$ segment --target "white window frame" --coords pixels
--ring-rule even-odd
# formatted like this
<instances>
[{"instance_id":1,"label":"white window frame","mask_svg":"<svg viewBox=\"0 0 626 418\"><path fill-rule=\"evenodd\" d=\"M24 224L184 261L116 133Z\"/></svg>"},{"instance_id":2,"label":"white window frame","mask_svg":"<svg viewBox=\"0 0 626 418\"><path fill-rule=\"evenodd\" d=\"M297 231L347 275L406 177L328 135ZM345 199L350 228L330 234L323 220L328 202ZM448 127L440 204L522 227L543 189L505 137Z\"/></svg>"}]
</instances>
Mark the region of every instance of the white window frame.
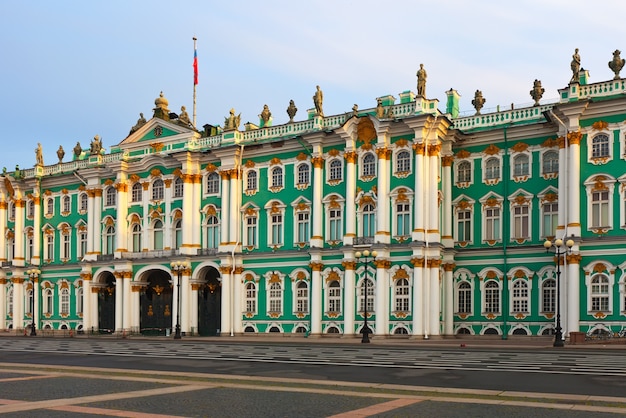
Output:
<instances>
[{"instance_id":1,"label":"white window frame","mask_svg":"<svg viewBox=\"0 0 626 418\"><path fill-rule=\"evenodd\" d=\"M613 274L608 274L604 272L592 274L587 274L585 278L587 289L587 310L588 314L593 314L601 312L607 315L612 315L613 311L613 300L614 278ZM606 310L602 309L594 309L594 299L606 299ZM605 279L607 283L600 285L594 283L597 279ZM598 286L601 286L601 292L598 292Z\"/></svg>"},{"instance_id":2,"label":"white window frame","mask_svg":"<svg viewBox=\"0 0 626 418\"><path fill-rule=\"evenodd\" d=\"M176 176L174 179L173 184L173 198L175 199L179 199L184 197L184 180L180 177Z\"/></svg>"},{"instance_id":3,"label":"white window frame","mask_svg":"<svg viewBox=\"0 0 626 418\"><path fill-rule=\"evenodd\" d=\"M220 240L220 221L217 211L215 214L211 214L206 216L204 223L204 248L211 249L215 249L219 248Z\"/></svg>"},{"instance_id":4,"label":"white window frame","mask_svg":"<svg viewBox=\"0 0 626 418\"><path fill-rule=\"evenodd\" d=\"M501 315L502 311L502 285L500 280L496 279L489 279L485 280L481 280L480 290L481 292L481 309L483 316L488 315L493 315L497 316ZM497 298L497 310L494 310L494 302L488 298L488 290L490 295L495 295ZM495 291L493 287L495 284Z\"/></svg>"},{"instance_id":5,"label":"white window frame","mask_svg":"<svg viewBox=\"0 0 626 418\"><path fill-rule=\"evenodd\" d=\"M502 199L493 195L483 198L480 202L482 205L482 242L502 242L502 236L503 221L502 210ZM496 205L487 205L491 198L496 200ZM496 217L491 211L498 209L498 214ZM497 225L492 225L489 229L488 227L490 223L497 223ZM492 230L492 236L488 235L488 230Z\"/></svg>"},{"instance_id":6,"label":"white window frame","mask_svg":"<svg viewBox=\"0 0 626 418\"><path fill-rule=\"evenodd\" d=\"M399 278L393 281L393 302L394 312L400 312L407 313L411 312L411 287L410 282L408 278Z\"/></svg>"},{"instance_id":7,"label":"white window frame","mask_svg":"<svg viewBox=\"0 0 626 418\"><path fill-rule=\"evenodd\" d=\"M508 282L509 284L509 293L510 301L509 308L510 314L522 314L526 315L530 314L532 286L530 281L522 278L518 278Z\"/></svg>"},{"instance_id":8,"label":"white window frame","mask_svg":"<svg viewBox=\"0 0 626 418\"><path fill-rule=\"evenodd\" d=\"M332 280L325 282L326 294L326 314L332 313L333 314L341 315L343 311L343 289L342 280L336 279L338 280ZM332 285L336 282L337 286Z\"/></svg>"},{"instance_id":9,"label":"white window frame","mask_svg":"<svg viewBox=\"0 0 626 418\"><path fill-rule=\"evenodd\" d=\"M254 281L247 281L244 286L245 298L244 296L245 310L246 314L256 315L258 311L258 284Z\"/></svg>"},{"instance_id":10,"label":"white window frame","mask_svg":"<svg viewBox=\"0 0 626 418\"><path fill-rule=\"evenodd\" d=\"M337 157L338 158L332 158L327 161L327 183L335 185L336 184L340 184L343 180L343 174L344 164L342 159Z\"/></svg>"},{"instance_id":11,"label":"white window frame","mask_svg":"<svg viewBox=\"0 0 626 418\"><path fill-rule=\"evenodd\" d=\"M302 314L306 315L310 312L309 299L310 288L309 283L305 280L293 280L293 286L292 291L294 296L293 299L293 310L294 314Z\"/></svg>"},{"instance_id":12,"label":"white window frame","mask_svg":"<svg viewBox=\"0 0 626 418\"><path fill-rule=\"evenodd\" d=\"M468 280L461 280L455 284L455 297L456 295L455 312L456 314L467 315L469 316L473 314L473 287L472 283ZM470 310L465 310L468 306ZM463 297L461 296L463 293Z\"/></svg>"},{"instance_id":13,"label":"white window frame","mask_svg":"<svg viewBox=\"0 0 626 418\"><path fill-rule=\"evenodd\" d=\"M284 312L284 290L285 292L284 283L284 274L277 272L271 271L265 274L266 282L266 294L267 298L266 303L266 307L268 316L282 316ZM278 276L278 280L274 279Z\"/></svg>"},{"instance_id":14,"label":"white window frame","mask_svg":"<svg viewBox=\"0 0 626 418\"><path fill-rule=\"evenodd\" d=\"M377 177L377 170L378 160L376 154L373 152L364 152L360 159L360 175L361 179L365 181L369 181Z\"/></svg>"},{"instance_id":15,"label":"white window frame","mask_svg":"<svg viewBox=\"0 0 626 418\"><path fill-rule=\"evenodd\" d=\"M455 174L456 178L455 180L455 184L460 187L466 187L473 183L473 171L472 169L473 165L473 161L469 159L465 159L463 160L459 160L455 165ZM467 169L464 167L467 166Z\"/></svg>"},{"instance_id":16,"label":"white window frame","mask_svg":"<svg viewBox=\"0 0 626 418\"><path fill-rule=\"evenodd\" d=\"M131 190L131 204L141 203L143 199L143 185L138 181L132 185Z\"/></svg>"},{"instance_id":17,"label":"white window frame","mask_svg":"<svg viewBox=\"0 0 626 418\"><path fill-rule=\"evenodd\" d=\"M163 201L165 198L165 185L164 181L160 178L155 178L151 183L151 192L150 196L152 201Z\"/></svg>"},{"instance_id":18,"label":"white window frame","mask_svg":"<svg viewBox=\"0 0 626 418\"><path fill-rule=\"evenodd\" d=\"M602 130L592 134L588 132L587 137L588 162L597 165L606 163L613 160L614 137L613 132L606 130ZM599 142L606 136L606 141Z\"/></svg>"},{"instance_id":19,"label":"white window frame","mask_svg":"<svg viewBox=\"0 0 626 418\"><path fill-rule=\"evenodd\" d=\"M413 158L411 153L408 148L398 148L394 154L394 175L398 177L405 177L411 174L412 170L412 164ZM404 155L409 156L405 158Z\"/></svg>"},{"instance_id":20,"label":"white window frame","mask_svg":"<svg viewBox=\"0 0 626 418\"><path fill-rule=\"evenodd\" d=\"M221 180L220 176L217 172L213 171L206 174L205 179L205 196L216 196L220 194Z\"/></svg>"},{"instance_id":21,"label":"white window frame","mask_svg":"<svg viewBox=\"0 0 626 418\"><path fill-rule=\"evenodd\" d=\"M559 162L559 151L553 149L549 149L542 153L541 154L541 173L544 178L552 178L558 176L560 160ZM545 158L550 154L556 155L556 159L552 159ZM556 163L553 162L556 161Z\"/></svg>"},{"instance_id":22,"label":"white window frame","mask_svg":"<svg viewBox=\"0 0 626 418\"><path fill-rule=\"evenodd\" d=\"M540 313L545 315L546 314L555 314L556 310L556 300L557 296L556 289L556 277L553 269L550 276L545 278L541 281L541 285L539 294L540 298L539 305Z\"/></svg>"},{"instance_id":23,"label":"white window frame","mask_svg":"<svg viewBox=\"0 0 626 418\"><path fill-rule=\"evenodd\" d=\"M311 167L309 161L305 162L301 162L296 165L294 172L294 183L299 190L303 190L311 184Z\"/></svg>"},{"instance_id":24,"label":"white window frame","mask_svg":"<svg viewBox=\"0 0 626 418\"><path fill-rule=\"evenodd\" d=\"M88 210L88 206L89 198L87 194L87 193L82 192L79 196L79 213L86 213Z\"/></svg>"},{"instance_id":25,"label":"white window frame","mask_svg":"<svg viewBox=\"0 0 626 418\"><path fill-rule=\"evenodd\" d=\"M585 183L587 202L587 229L591 231L601 230L606 231L613 229L614 219L613 207L614 191L616 180L611 176L607 174L598 174L589 178ZM594 210L599 209L600 216L602 213L602 209L606 208L606 218L607 225L594 225ZM594 193L606 193L608 199L600 201L594 201Z\"/></svg>"},{"instance_id":26,"label":"white window frame","mask_svg":"<svg viewBox=\"0 0 626 418\"><path fill-rule=\"evenodd\" d=\"M69 214L71 211L71 196L67 195L63 195L61 200L62 210L61 212L65 214Z\"/></svg>"},{"instance_id":27,"label":"white window frame","mask_svg":"<svg viewBox=\"0 0 626 418\"><path fill-rule=\"evenodd\" d=\"M246 172L246 188L245 193L250 194L254 193L258 191L259 185L259 174L257 170L255 169L248 169Z\"/></svg>"},{"instance_id":28,"label":"white window frame","mask_svg":"<svg viewBox=\"0 0 626 418\"><path fill-rule=\"evenodd\" d=\"M284 189L285 187L285 168L281 165L273 165L268 170L268 183L269 187L268 188L270 191L275 193Z\"/></svg>"},{"instance_id":29,"label":"white window frame","mask_svg":"<svg viewBox=\"0 0 626 418\"><path fill-rule=\"evenodd\" d=\"M115 207L117 202L117 191L113 185L109 186L105 189L104 198L104 207Z\"/></svg>"},{"instance_id":30,"label":"white window frame","mask_svg":"<svg viewBox=\"0 0 626 418\"><path fill-rule=\"evenodd\" d=\"M491 155L482 159L481 160L483 176L483 182L486 184L495 184L499 183L502 179L502 159L500 155ZM491 173L488 177L489 171L493 171L491 165L497 166L497 173Z\"/></svg>"},{"instance_id":31,"label":"white window frame","mask_svg":"<svg viewBox=\"0 0 626 418\"><path fill-rule=\"evenodd\" d=\"M529 152L519 152L512 155L511 162L510 172L511 177L515 180L524 180L528 179L532 177L532 154Z\"/></svg>"},{"instance_id":32,"label":"white window frame","mask_svg":"<svg viewBox=\"0 0 626 418\"><path fill-rule=\"evenodd\" d=\"M62 316L69 316L71 311L70 310L70 295L71 293L69 288L64 287L60 286L59 289L59 314Z\"/></svg>"}]
</instances>

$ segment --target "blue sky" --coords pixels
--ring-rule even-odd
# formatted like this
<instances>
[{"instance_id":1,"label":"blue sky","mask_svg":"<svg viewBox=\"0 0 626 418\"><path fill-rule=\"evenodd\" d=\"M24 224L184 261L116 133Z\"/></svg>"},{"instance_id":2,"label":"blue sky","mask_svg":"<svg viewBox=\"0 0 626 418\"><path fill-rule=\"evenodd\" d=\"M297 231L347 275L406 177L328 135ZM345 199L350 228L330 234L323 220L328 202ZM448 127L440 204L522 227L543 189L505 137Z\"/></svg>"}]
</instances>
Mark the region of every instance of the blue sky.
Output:
<instances>
[{"instance_id":1,"label":"blue sky","mask_svg":"<svg viewBox=\"0 0 626 418\"><path fill-rule=\"evenodd\" d=\"M416 72L422 62L428 72L426 96L440 99L440 109L445 111L446 91L454 87L461 95L461 111L471 111L474 91L480 89L487 101L483 110L533 103L529 94L534 79L540 79L546 91L542 101L555 100L571 78L570 61L575 47L580 49L583 68L589 70L591 83L611 79L613 75L607 64L615 49L623 49L626 59L626 3L622 0L591 2L582 0L446 1L401 0L386 2L368 0L252 1L132 1L0 0L0 39L3 45L0 63L0 108L2 116L0 166L28 168L35 164L35 147L42 142L46 164L56 163L59 144L66 148L66 162L77 140L86 148L95 134L100 135L107 149L123 140L141 112L151 118L155 99L163 90L171 111L178 112L184 104L191 115L193 86L193 36L198 37L199 79L197 94L197 124L222 124L231 107L242 114L242 122L257 122L264 103L270 107L275 125L287 122L286 108L292 98L299 110L295 120L305 120L317 84L323 89L325 115L348 112L355 103L362 109L376 106L376 97L416 89Z\"/></svg>"}]
</instances>

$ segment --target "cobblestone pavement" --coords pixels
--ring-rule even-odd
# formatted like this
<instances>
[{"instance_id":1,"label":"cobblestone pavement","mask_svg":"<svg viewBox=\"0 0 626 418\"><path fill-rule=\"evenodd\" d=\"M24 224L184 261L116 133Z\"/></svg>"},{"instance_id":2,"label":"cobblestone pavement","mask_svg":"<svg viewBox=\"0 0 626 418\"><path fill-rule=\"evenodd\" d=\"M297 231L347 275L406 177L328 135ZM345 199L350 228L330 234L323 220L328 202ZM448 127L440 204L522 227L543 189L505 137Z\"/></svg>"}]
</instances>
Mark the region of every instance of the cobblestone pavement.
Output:
<instances>
[{"instance_id":1,"label":"cobblestone pavement","mask_svg":"<svg viewBox=\"0 0 626 418\"><path fill-rule=\"evenodd\" d=\"M604 417L626 415L626 400L622 398L597 397L439 388L261 377L229 376L198 373L185 373L58 366L35 366L0 362L0 413L8 417L75 417L98 416L151 417L287 417L491 417L542 417L563 418Z\"/></svg>"}]
</instances>

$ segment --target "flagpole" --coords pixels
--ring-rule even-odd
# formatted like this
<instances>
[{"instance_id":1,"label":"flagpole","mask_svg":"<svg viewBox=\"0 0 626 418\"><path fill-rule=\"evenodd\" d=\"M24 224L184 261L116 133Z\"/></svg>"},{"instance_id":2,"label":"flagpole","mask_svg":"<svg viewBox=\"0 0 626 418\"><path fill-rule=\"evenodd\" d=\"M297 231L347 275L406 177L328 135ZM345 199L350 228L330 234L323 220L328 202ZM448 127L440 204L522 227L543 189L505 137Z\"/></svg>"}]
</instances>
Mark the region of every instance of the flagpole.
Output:
<instances>
[{"instance_id":1,"label":"flagpole","mask_svg":"<svg viewBox=\"0 0 626 418\"><path fill-rule=\"evenodd\" d=\"M198 78L198 73L197 52L196 45L197 39L194 35L193 39L194 45L194 72L193 95L193 125L195 129L196 127L196 94Z\"/></svg>"}]
</instances>

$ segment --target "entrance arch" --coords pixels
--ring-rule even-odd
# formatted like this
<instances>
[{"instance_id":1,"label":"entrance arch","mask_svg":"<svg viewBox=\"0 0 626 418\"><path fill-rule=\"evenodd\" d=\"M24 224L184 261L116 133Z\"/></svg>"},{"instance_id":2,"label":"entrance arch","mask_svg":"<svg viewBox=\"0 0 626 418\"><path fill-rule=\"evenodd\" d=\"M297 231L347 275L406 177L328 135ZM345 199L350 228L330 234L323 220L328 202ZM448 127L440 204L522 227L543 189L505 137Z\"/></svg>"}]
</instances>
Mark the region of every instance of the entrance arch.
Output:
<instances>
[{"instance_id":1,"label":"entrance arch","mask_svg":"<svg viewBox=\"0 0 626 418\"><path fill-rule=\"evenodd\" d=\"M112 272L103 272L100 278L104 285L98 289L98 329L100 333L115 333L116 298L116 280Z\"/></svg>"},{"instance_id":2,"label":"entrance arch","mask_svg":"<svg viewBox=\"0 0 626 418\"><path fill-rule=\"evenodd\" d=\"M202 336L219 336L221 331L221 284L219 272L215 267L205 267L199 273L199 277L202 282L198 288L198 334Z\"/></svg>"},{"instance_id":3,"label":"entrance arch","mask_svg":"<svg viewBox=\"0 0 626 418\"><path fill-rule=\"evenodd\" d=\"M171 280L171 276L168 272L161 270L152 270L143 274L148 285L142 289L140 296L140 332L145 335L166 335L167 331L172 329L172 312L173 290Z\"/></svg>"}]
</instances>

